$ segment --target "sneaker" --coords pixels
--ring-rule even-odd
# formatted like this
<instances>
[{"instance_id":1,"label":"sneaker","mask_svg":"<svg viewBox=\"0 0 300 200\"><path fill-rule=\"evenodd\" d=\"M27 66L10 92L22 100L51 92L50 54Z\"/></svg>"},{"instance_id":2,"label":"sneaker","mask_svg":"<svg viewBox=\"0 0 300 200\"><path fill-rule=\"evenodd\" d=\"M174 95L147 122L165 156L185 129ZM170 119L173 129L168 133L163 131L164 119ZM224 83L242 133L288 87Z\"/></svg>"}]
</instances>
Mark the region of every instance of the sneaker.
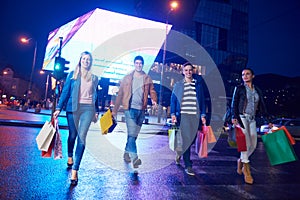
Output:
<instances>
[{"instance_id":1,"label":"sneaker","mask_svg":"<svg viewBox=\"0 0 300 200\"><path fill-rule=\"evenodd\" d=\"M125 152L123 156L125 162L130 163L131 161L131 157L130 159L129 153Z\"/></svg>"},{"instance_id":2,"label":"sneaker","mask_svg":"<svg viewBox=\"0 0 300 200\"><path fill-rule=\"evenodd\" d=\"M185 170L186 173L191 176L195 176L195 174L192 168L193 167L187 167Z\"/></svg>"},{"instance_id":3,"label":"sneaker","mask_svg":"<svg viewBox=\"0 0 300 200\"><path fill-rule=\"evenodd\" d=\"M176 155L175 160L176 165L180 165L180 161L181 157L182 156Z\"/></svg>"},{"instance_id":4,"label":"sneaker","mask_svg":"<svg viewBox=\"0 0 300 200\"><path fill-rule=\"evenodd\" d=\"M134 168L138 168L140 164L141 165L142 164L141 160L139 158L135 158L133 161L133 166Z\"/></svg>"}]
</instances>

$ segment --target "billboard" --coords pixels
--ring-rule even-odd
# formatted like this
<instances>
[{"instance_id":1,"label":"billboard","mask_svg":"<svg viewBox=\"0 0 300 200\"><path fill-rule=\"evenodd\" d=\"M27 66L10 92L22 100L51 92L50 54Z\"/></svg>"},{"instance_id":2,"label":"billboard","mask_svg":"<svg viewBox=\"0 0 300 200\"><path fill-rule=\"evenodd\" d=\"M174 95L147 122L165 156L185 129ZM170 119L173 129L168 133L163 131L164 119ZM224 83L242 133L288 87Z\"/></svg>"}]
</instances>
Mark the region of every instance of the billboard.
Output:
<instances>
[{"instance_id":1,"label":"billboard","mask_svg":"<svg viewBox=\"0 0 300 200\"><path fill-rule=\"evenodd\" d=\"M158 22L113 12L97 8L50 32L48 38L43 65L43 70L53 71L55 57L59 55L60 38L62 38L62 47L61 56L71 63L66 67L70 67L69 71L73 70L79 61L80 54L84 51L88 51L92 53L94 58L93 65L93 72L100 77L103 77L118 80L122 79L122 77L133 69L133 60L136 55L142 55L145 61L144 72L148 72L164 42L166 35L170 30L173 25L168 25L167 31L165 23ZM148 40L152 44L145 44ZM157 30L153 34L151 30ZM134 46L131 44L137 44Z\"/></svg>"}]
</instances>

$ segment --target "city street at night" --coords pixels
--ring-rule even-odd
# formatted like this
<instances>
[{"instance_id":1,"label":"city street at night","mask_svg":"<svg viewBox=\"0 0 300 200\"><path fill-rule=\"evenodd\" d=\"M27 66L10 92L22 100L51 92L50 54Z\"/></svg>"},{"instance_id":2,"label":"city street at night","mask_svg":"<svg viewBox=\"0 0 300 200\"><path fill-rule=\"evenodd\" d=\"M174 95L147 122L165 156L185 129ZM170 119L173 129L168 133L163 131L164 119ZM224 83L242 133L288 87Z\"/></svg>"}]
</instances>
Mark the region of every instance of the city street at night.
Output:
<instances>
[{"instance_id":1,"label":"city street at night","mask_svg":"<svg viewBox=\"0 0 300 200\"><path fill-rule=\"evenodd\" d=\"M124 122L119 121L115 131L106 135L102 135L98 123L92 124L88 133L86 150L84 154L78 176L79 181L77 186L70 186L70 177L71 171L67 169L67 141L68 131L66 127L66 120L64 116L59 117L63 151L63 158L56 160L52 158L42 158L41 153L37 147L35 139L44 121L50 119L50 115L43 113L39 114L9 110L5 107L0 108L0 150L1 154L0 161L0 199L298 199L300 195L300 165L299 161L272 166L269 162L262 142L259 137L257 148L251 159L251 170L254 181L253 185L244 184L243 176L236 174L236 162L238 155L237 150L229 147L226 135L222 134L206 158L198 158L196 154L192 153L193 166L196 176L185 175L183 161L177 166L174 161L175 155L168 147L168 137L166 132L167 128L161 125L153 123L145 124L137 141L139 155L143 162L141 166L134 172L129 163L125 164L122 157L126 133ZM300 154L299 139L293 147L299 157Z\"/></svg>"}]
</instances>

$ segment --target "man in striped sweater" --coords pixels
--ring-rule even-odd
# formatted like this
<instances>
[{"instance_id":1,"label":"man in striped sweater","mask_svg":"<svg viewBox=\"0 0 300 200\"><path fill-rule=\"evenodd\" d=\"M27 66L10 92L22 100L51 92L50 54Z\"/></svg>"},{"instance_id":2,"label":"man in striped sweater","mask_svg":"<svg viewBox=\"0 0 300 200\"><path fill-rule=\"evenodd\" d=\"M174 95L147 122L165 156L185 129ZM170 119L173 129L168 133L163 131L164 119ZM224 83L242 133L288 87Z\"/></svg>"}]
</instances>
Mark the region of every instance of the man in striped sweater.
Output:
<instances>
[{"instance_id":1,"label":"man in striped sweater","mask_svg":"<svg viewBox=\"0 0 300 200\"><path fill-rule=\"evenodd\" d=\"M189 175L193 176L195 174L192 168L192 162L190 158L190 148L193 143L197 133L198 129L202 127L202 124L206 124L205 113L206 108L203 87L202 82L193 78L193 65L189 63L183 64L183 71L184 79L176 83L174 86L171 97L171 112L172 122L179 126L182 135L183 147L182 146L183 152L177 152L176 159L175 157L176 165L180 163L181 156L183 156L185 167L185 172Z\"/></svg>"}]
</instances>

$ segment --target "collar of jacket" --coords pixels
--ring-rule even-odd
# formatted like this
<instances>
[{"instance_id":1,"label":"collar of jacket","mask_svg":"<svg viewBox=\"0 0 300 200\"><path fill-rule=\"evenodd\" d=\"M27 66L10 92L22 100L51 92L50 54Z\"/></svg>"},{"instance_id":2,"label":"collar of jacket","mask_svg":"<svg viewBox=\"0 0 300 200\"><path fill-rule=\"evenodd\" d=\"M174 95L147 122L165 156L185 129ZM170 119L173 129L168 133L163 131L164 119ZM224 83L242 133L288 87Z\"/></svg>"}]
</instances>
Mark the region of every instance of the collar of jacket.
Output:
<instances>
[{"instance_id":1,"label":"collar of jacket","mask_svg":"<svg viewBox=\"0 0 300 200\"><path fill-rule=\"evenodd\" d=\"M135 70L134 70L129 74L132 78L133 77ZM140 72L144 75L146 74L144 71Z\"/></svg>"},{"instance_id":2,"label":"collar of jacket","mask_svg":"<svg viewBox=\"0 0 300 200\"><path fill-rule=\"evenodd\" d=\"M195 84L197 83L197 79L193 78L192 81L193 82L194 80ZM185 83L185 78L183 78L182 81L182 83Z\"/></svg>"}]
</instances>

